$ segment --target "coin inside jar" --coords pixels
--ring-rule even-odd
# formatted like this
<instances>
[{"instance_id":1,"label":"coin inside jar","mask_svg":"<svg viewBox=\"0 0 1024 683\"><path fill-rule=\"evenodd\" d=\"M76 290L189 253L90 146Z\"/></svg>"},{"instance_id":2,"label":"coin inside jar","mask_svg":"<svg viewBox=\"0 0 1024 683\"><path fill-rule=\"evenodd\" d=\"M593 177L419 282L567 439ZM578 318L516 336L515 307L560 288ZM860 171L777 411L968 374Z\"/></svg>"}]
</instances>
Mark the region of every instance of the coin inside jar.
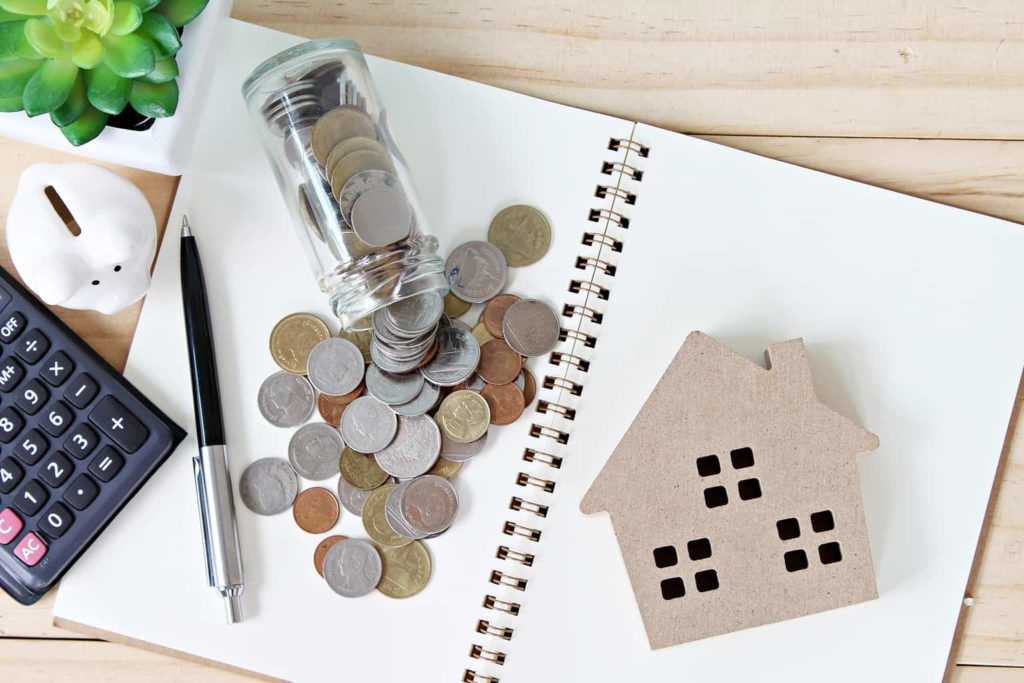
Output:
<instances>
[{"instance_id":1,"label":"coin inside jar","mask_svg":"<svg viewBox=\"0 0 1024 683\"><path fill-rule=\"evenodd\" d=\"M481 393L490 410L491 423L497 425L506 425L515 422L523 412L525 406L523 393L516 384L493 385L487 384Z\"/></svg>"},{"instance_id":2,"label":"coin inside jar","mask_svg":"<svg viewBox=\"0 0 1024 683\"><path fill-rule=\"evenodd\" d=\"M315 534L323 533L333 528L337 521L340 513L340 507L337 499L330 490L320 487L314 487L303 491L296 497L293 509L293 515L297 525L303 530Z\"/></svg>"},{"instance_id":3,"label":"coin inside jar","mask_svg":"<svg viewBox=\"0 0 1024 683\"><path fill-rule=\"evenodd\" d=\"M520 300L520 297L510 294L499 294L489 301L485 305L481 318L481 322L489 334L497 339L503 337L502 326L505 314L509 307Z\"/></svg>"},{"instance_id":4,"label":"coin inside jar","mask_svg":"<svg viewBox=\"0 0 1024 683\"><path fill-rule=\"evenodd\" d=\"M367 114L361 110L353 107L339 107L324 114L317 122L314 127L311 140L311 147L316 158L321 164L325 164L331 150L343 139L354 137L376 138L376 128Z\"/></svg>"},{"instance_id":5,"label":"coin inside jar","mask_svg":"<svg viewBox=\"0 0 1024 683\"><path fill-rule=\"evenodd\" d=\"M491 222L488 232L488 241L495 245L502 251L511 267L521 267L531 265L541 259L549 249L551 241L551 230L549 222L541 212L532 206L524 205L516 205L507 207L498 213Z\"/></svg>"},{"instance_id":6,"label":"coin inside jar","mask_svg":"<svg viewBox=\"0 0 1024 683\"><path fill-rule=\"evenodd\" d=\"M460 390L452 393L443 400L437 414L437 420L443 434L447 439L460 443L470 443L478 440L486 433L491 420L490 409L485 399L478 393L468 390Z\"/></svg>"},{"instance_id":7,"label":"coin inside jar","mask_svg":"<svg viewBox=\"0 0 1024 683\"><path fill-rule=\"evenodd\" d=\"M331 547L340 541L348 537L341 535L332 535L320 542L314 550L314 567L320 576L324 576L324 562L327 554Z\"/></svg>"},{"instance_id":8,"label":"coin inside jar","mask_svg":"<svg viewBox=\"0 0 1024 683\"><path fill-rule=\"evenodd\" d=\"M352 152L363 150L372 150L380 152L385 152L383 145L378 141L374 139L365 137L354 137L340 141L330 152L324 165L327 177L330 178L332 173L335 169L337 164L343 157Z\"/></svg>"},{"instance_id":9,"label":"coin inside jar","mask_svg":"<svg viewBox=\"0 0 1024 683\"><path fill-rule=\"evenodd\" d=\"M521 355L529 357L544 355L551 351L559 342L560 327L557 315L547 304L538 300L522 300L509 307L505 314L503 322L503 336L510 347Z\"/></svg>"},{"instance_id":10,"label":"coin inside jar","mask_svg":"<svg viewBox=\"0 0 1024 683\"><path fill-rule=\"evenodd\" d=\"M496 385L507 384L515 381L522 369L522 356L516 352L503 340L496 339L486 343L481 349L481 358L476 373L487 383Z\"/></svg>"},{"instance_id":11,"label":"coin inside jar","mask_svg":"<svg viewBox=\"0 0 1024 683\"><path fill-rule=\"evenodd\" d=\"M270 336L270 352L275 361L284 371L298 375L306 375L308 358L313 348L331 335L325 323L315 316L304 313L297 313L285 317L275 325Z\"/></svg>"},{"instance_id":12,"label":"coin inside jar","mask_svg":"<svg viewBox=\"0 0 1024 683\"><path fill-rule=\"evenodd\" d=\"M370 190L360 195L354 204L351 216L351 224L357 236L368 245L375 247L383 247L409 237L413 218L411 208L403 193L396 189L384 189Z\"/></svg>"}]
</instances>

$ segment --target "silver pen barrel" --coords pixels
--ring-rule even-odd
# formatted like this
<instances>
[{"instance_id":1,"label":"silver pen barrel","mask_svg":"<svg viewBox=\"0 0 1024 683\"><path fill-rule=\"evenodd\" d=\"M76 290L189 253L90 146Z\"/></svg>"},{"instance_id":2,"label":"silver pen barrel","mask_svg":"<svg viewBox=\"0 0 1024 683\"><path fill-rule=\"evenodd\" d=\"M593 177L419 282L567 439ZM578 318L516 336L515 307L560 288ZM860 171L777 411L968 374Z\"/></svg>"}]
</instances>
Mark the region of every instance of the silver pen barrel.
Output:
<instances>
[{"instance_id":1,"label":"silver pen barrel","mask_svg":"<svg viewBox=\"0 0 1024 683\"><path fill-rule=\"evenodd\" d=\"M242 619L240 596L244 589L242 564L235 512L232 485L227 462L227 448L223 445L211 445L200 448L197 486L201 489L200 505L203 510L203 527L208 555L208 572L211 584L225 599L228 623L239 623Z\"/></svg>"}]
</instances>

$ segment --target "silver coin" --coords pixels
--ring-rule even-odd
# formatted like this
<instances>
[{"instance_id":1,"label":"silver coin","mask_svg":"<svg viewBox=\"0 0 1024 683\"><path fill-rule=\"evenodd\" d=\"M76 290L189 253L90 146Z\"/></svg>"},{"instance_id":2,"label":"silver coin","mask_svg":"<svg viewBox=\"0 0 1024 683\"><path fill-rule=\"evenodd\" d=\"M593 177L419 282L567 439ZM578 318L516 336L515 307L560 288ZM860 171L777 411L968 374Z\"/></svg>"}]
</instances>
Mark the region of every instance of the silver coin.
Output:
<instances>
[{"instance_id":1,"label":"silver coin","mask_svg":"<svg viewBox=\"0 0 1024 683\"><path fill-rule=\"evenodd\" d=\"M280 458L268 457L253 462L244 471L239 481L239 492L241 500L252 512L262 515L276 515L290 508L298 492L299 482L295 471L288 462Z\"/></svg>"},{"instance_id":2,"label":"silver coin","mask_svg":"<svg viewBox=\"0 0 1024 683\"><path fill-rule=\"evenodd\" d=\"M312 423L299 428L293 435L289 443L288 450L289 460L297 473L306 478L315 481L327 479L339 473L339 460L345 445L341 434L333 427L325 423Z\"/></svg>"},{"instance_id":3,"label":"silver coin","mask_svg":"<svg viewBox=\"0 0 1024 683\"><path fill-rule=\"evenodd\" d=\"M401 241L410 235L412 223L412 208L403 193L395 189L379 189L365 191L356 201L351 212L351 226L360 240L373 247L382 247Z\"/></svg>"},{"instance_id":4,"label":"silver coin","mask_svg":"<svg viewBox=\"0 0 1024 683\"><path fill-rule=\"evenodd\" d=\"M342 505L351 513L358 516L362 516L362 510L367 498L372 494L373 490L362 490L355 487L348 483L343 477L339 477L337 487L338 497Z\"/></svg>"},{"instance_id":5,"label":"silver coin","mask_svg":"<svg viewBox=\"0 0 1024 683\"><path fill-rule=\"evenodd\" d=\"M424 382L418 395L408 402L401 404L391 406L392 410L399 415L408 416L421 415L427 412L436 405L440 396L440 388L429 382Z\"/></svg>"},{"instance_id":6,"label":"silver coin","mask_svg":"<svg viewBox=\"0 0 1024 683\"><path fill-rule=\"evenodd\" d=\"M315 393L309 382L301 376L279 371L265 379L258 392L258 404L261 415L272 425L283 428L301 425L309 419L315 408Z\"/></svg>"},{"instance_id":7,"label":"silver coin","mask_svg":"<svg viewBox=\"0 0 1024 683\"><path fill-rule=\"evenodd\" d=\"M488 432L485 432L483 436L475 441L467 443L459 443L447 438L442 434L442 438L441 455L446 459L456 462L463 462L469 460L478 455L482 452L486 444Z\"/></svg>"},{"instance_id":8,"label":"silver coin","mask_svg":"<svg viewBox=\"0 0 1024 683\"><path fill-rule=\"evenodd\" d=\"M382 402L392 406L409 402L417 397L426 382L421 373L394 374L383 371L374 364L370 364L367 368L365 376L366 388L369 393Z\"/></svg>"},{"instance_id":9,"label":"silver coin","mask_svg":"<svg viewBox=\"0 0 1024 683\"><path fill-rule=\"evenodd\" d=\"M332 590L345 597L360 597L373 591L380 581L382 574L382 560L376 548L367 540L347 538L338 542L328 551L324 561L324 577Z\"/></svg>"},{"instance_id":10,"label":"silver coin","mask_svg":"<svg viewBox=\"0 0 1024 683\"><path fill-rule=\"evenodd\" d=\"M415 369L420 365L422 358L416 357L409 360L405 360L399 361L394 359L384 350L384 346L375 338L371 341L370 347L371 357L375 365L388 372L399 374L409 372Z\"/></svg>"},{"instance_id":11,"label":"silver coin","mask_svg":"<svg viewBox=\"0 0 1024 683\"><path fill-rule=\"evenodd\" d=\"M434 330L444 310L444 301L442 296L436 292L426 292L421 294L403 299L388 306L385 310L386 319L397 329L409 336L417 336Z\"/></svg>"},{"instance_id":12,"label":"silver coin","mask_svg":"<svg viewBox=\"0 0 1024 683\"><path fill-rule=\"evenodd\" d=\"M447 327L439 329L437 336L438 347L435 357L420 370L427 380L439 386L450 387L468 379L476 369L480 359L480 346L475 337L469 332L459 327Z\"/></svg>"},{"instance_id":13,"label":"silver coin","mask_svg":"<svg viewBox=\"0 0 1024 683\"><path fill-rule=\"evenodd\" d=\"M330 396L343 396L355 390L363 379L365 367L362 354L356 345L345 339L334 337L319 342L310 353L308 360L308 376L311 384L319 391Z\"/></svg>"},{"instance_id":14,"label":"silver coin","mask_svg":"<svg viewBox=\"0 0 1024 683\"><path fill-rule=\"evenodd\" d=\"M400 513L400 500L403 492L414 479L401 483L389 493L385 507L385 517L388 524L395 532L407 538L414 539L422 538L423 536L416 533L406 521L402 517Z\"/></svg>"},{"instance_id":15,"label":"silver coin","mask_svg":"<svg viewBox=\"0 0 1024 683\"><path fill-rule=\"evenodd\" d=\"M419 537L425 537L441 533L451 526L457 514L459 506L458 496L454 487L447 479L436 475L427 475L409 482L399 499L399 515L404 523Z\"/></svg>"},{"instance_id":16,"label":"silver coin","mask_svg":"<svg viewBox=\"0 0 1024 683\"><path fill-rule=\"evenodd\" d=\"M440 429L431 417L425 415L398 417L398 430L393 440L388 446L374 453L377 463L386 473L399 478L407 478L416 477L425 473L434 465L440 453L441 441Z\"/></svg>"},{"instance_id":17,"label":"silver coin","mask_svg":"<svg viewBox=\"0 0 1024 683\"><path fill-rule=\"evenodd\" d=\"M383 189L395 189L400 191L397 178L387 171L375 169L358 171L346 181L338 197L339 210L350 226L352 222L352 211L357 200L362 194L370 190Z\"/></svg>"},{"instance_id":18,"label":"silver coin","mask_svg":"<svg viewBox=\"0 0 1024 683\"><path fill-rule=\"evenodd\" d=\"M504 254L493 244L483 241L469 241L455 248L449 256L445 265L445 272L452 292L462 300L472 303L482 303L492 298L501 292L506 284L508 267Z\"/></svg>"},{"instance_id":19,"label":"silver coin","mask_svg":"<svg viewBox=\"0 0 1024 683\"><path fill-rule=\"evenodd\" d=\"M398 426L397 417L388 406L371 396L362 396L351 402L342 414L341 433L346 443L355 451L368 454L384 449L394 439Z\"/></svg>"},{"instance_id":20,"label":"silver coin","mask_svg":"<svg viewBox=\"0 0 1024 683\"><path fill-rule=\"evenodd\" d=\"M530 299L523 299L510 306L505 314L502 325L503 337L510 347L521 355L530 357L543 355L553 350L559 341L560 327L558 317L554 310L542 301Z\"/></svg>"}]
</instances>

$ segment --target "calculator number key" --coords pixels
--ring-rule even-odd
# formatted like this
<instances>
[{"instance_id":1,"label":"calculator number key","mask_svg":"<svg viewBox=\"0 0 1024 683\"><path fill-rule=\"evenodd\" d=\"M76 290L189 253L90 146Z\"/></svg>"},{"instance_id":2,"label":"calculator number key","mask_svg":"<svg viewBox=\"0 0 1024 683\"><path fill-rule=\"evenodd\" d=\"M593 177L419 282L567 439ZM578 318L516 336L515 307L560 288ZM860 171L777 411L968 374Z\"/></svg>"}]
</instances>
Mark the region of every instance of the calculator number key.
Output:
<instances>
[{"instance_id":1,"label":"calculator number key","mask_svg":"<svg viewBox=\"0 0 1024 683\"><path fill-rule=\"evenodd\" d=\"M60 350L50 356L45 362L41 371L41 375L46 382L55 387L60 386L66 381L74 369L74 364L68 356Z\"/></svg>"},{"instance_id":2,"label":"calculator number key","mask_svg":"<svg viewBox=\"0 0 1024 683\"><path fill-rule=\"evenodd\" d=\"M103 398L89 414L89 420L127 453L133 453L139 449L148 437L149 431L125 406L112 396L107 395Z\"/></svg>"},{"instance_id":3,"label":"calculator number key","mask_svg":"<svg viewBox=\"0 0 1024 683\"><path fill-rule=\"evenodd\" d=\"M17 392L15 396L15 405L27 414L32 415L36 414L43 406L49 398L49 392L43 384L36 379L32 379Z\"/></svg>"},{"instance_id":4,"label":"calculator number key","mask_svg":"<svg viewBox=\"0 0 1024 683\"><path fill-rule=\"evenodd\" d=\"M85 408L95 397L99 390L99 386L91 376L86 373L80 373L75 379L66 389L64 393L64 398L75 407L79 409Z\"/></svg>"},{"instance_id":5,"label":"calculator number key","mask_svg":"<svg viewBox=\"0 0 1024 683\"><path fill-rule=\"evenodd\" d=\"M18 356L31 365L39 362L50 348L50 341L40 329L32 329L19 341L15 349Z\"/></svg>"},{"instance_id":6,"label":"calculator number key","mask_svg":"<svg viewBox=\"0 0 1024 683\"><path fill-rule=\"evenodd\" d=\"M38 528L48 537L55 540L61 537L71 525L74 519L72 513L61 502L57 502L46 511L38 523Z\"/></svg>"},{"instance_id":7,"label":"calculator number key","mask_svg":"<svg viewBox=\"0 0 1024 683\"><path fill-rule=\"evenodd\" d=\"M27 465L33 465L49 450L49 443L43 435L38 430L32 429L15 445L15 455L23 462Z\"/></svg>"},{"instance_id":8,"label":"calculator number key","mask_svg":"<svg viewBox=\"0 0 1024 683\"><path fill-rule=\"evenodd\" d=\"M24 421L22 417L12 406L8 407L0 411L0 443L11 443L24 427Z\"/></svg>"},{"instance_id":9,"label":"calculator number key","mask_svg":"<svg viewBox=\"0 0 1024 683\"><path fill-rule=\"evenodd\" d=\"M22 539L16 547L14 553L23 563L30 567L34 566L43 559L47 551L47 547L39 537L33 532L28 532Z\"/></svg>"},{"instance_id":10,"label":"calculator number key","mask_svg":"<svg viewBox=\"0 0 1024 683\"><path fill-rule=\"evenodd\" d=\"M23 367L15 358L8 358L0 363L0 392L9 393L15 389L25 376L25 372Z\"/></svg>"},{"instance_id":11,"label":"calculator number key","mask_svg":"<svg viewBox=\"0 0 1024 683\"><path fill-rule=\"evenodd\" d=\"M35 515L44 506L50 496L37 480L31 480L15 495L13 503L24 515L29 517Z\"/></svg>"},{"instance_id":12,"label":"calculator number key","mask_svg":"<svg viewBox=\"0 0 1024 683\"><path fill-rule=\"evenodd\" d=\"M77 425L64 442L64 449L68 451L72 456L78 459L83 459L89 455L95 448L99 438L95 431L87 424L82 423Z\"/></svg>"},{"instance_id":13,"label":"calculator number key","mask_svg":"<svg viewBox=\"0 0 1024 683\"><path fill-rule=\"evenodd\" d=\"M62 498L73 508L79 511L86 509L93 501L99 493L99 489L92 479L83 473L71 483L65 491Z\"/></svg>"},{"instance_id":14,"label":"calculator number key","mask_svg":"<svg viewBox=\"0 0 1024 683\"><path fill-rule=\"evenodd\" d=\"M17 537L23 527L23 522L13 510L9 508L5 508L0 513L0 545L7 545Z\"/></svg>"},{"instance_id":15,"label":"calculator number key","mask_svg":"<svg viewBox=\"0 0 1024 683\"><path fill-rule=\"evenodd\" d=\"M73 463L58 450L48 457L43 463L38 476L48 485L52 488L58 488L64 484L70 477L74 469Z\"/></svg>"},{"instance_id":16,"label":"calculator number key","mask_svg":"<svg viewBox=\"0 0 1024 683\"><path fill-rule=\"evenodd\" d=\"M13 457L8 457L0 462L0 493L10 493L20 482L24 475L24 470Z\"/></svg>"},{"instance_id":17,"label":"calculator number key","mask_svg":"<svg viewBox=\"0 0 1024 683\"><path fill-rule=\"evenodd\" d=\"M68 406L61 401L56 401L44 414L40 423L45 431L54 437L59 437L71 426L72 418L72 414Z\"/></svg>"},{"instance_id":18,"label":"calculator number key","mask_svg":"<svg viewBox=\"0 0 1024 683\"><path fill-rule=\"evenodd\" d=\"M0 323L0 341L7 343L14 341L23 331L26 323L25 317L19 312L14 312Z\"/></svg>"},{"instance_id":19,"label":"calculator number key","mask_svg":"<svg viewBox=\"0 0 1024 683\"><path fill-rule=\"evenodd\" d=\"M105 446L92 461L87 470L102 482L109 482L120 470L124 466L124 461L121 455L111 446Z\"/></svg>"}]
</instances>

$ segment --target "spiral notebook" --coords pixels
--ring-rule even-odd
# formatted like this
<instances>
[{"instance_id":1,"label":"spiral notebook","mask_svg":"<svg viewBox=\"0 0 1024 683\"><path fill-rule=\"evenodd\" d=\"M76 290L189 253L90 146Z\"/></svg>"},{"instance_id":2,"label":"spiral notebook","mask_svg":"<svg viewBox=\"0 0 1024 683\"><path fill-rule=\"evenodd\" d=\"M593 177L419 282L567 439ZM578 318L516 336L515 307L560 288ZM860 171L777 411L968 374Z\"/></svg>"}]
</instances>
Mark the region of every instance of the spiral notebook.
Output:
<instances>
[{"instance_id":1,"label":"spiral notebook","mask_svg":"<svg viewBox=\"0 0 1024 683\"><path fill-rule=\"evenodd\" d=\"M195 441L187 440L63 581L54 611L59 625L277 679L472 682L675 680L795 681L938 680L944 669L1020 376L1024 354L1024 235L1016 225L791 166L656 128L546 102L386 60L368 60L432 229L446 251L462 241L482 238L494 213L512 203L540 207L554 227L551 250L539 264L513 271L506 291L547 300L560 314L566 338L551 355L529 361L549 409L492 432L486 453L468 464L455 479L463 507L451 531L429 542L434 571L426 591L402 602L376 594L352 601L334 595L313 569L313 550L320 538L300 531L288 514L263 519L242 510L239 520L247 582L245 623L225 627L221 602L206 585L190 463ZM879 600L659 650L650 649L609 520L579 512L581 498L691 330L700 330L758 361L770 343L803 336L821 401L879 436L882 447L860 459L861 483ZM193 422L178 285L176 226L186 211L202 247L212 305L234 478L255 458L284 455L290 431L267 426L256 409L257 387L275 369L265 342L274 321L296 310L330 314L311 277L238 90L256 63L301 39L231 20L224 30L189 172L183 176L126 370L127 376L184 426ZM344 512L335 533L363 536L359 519Z\"/></svg>"}]
</instances>

